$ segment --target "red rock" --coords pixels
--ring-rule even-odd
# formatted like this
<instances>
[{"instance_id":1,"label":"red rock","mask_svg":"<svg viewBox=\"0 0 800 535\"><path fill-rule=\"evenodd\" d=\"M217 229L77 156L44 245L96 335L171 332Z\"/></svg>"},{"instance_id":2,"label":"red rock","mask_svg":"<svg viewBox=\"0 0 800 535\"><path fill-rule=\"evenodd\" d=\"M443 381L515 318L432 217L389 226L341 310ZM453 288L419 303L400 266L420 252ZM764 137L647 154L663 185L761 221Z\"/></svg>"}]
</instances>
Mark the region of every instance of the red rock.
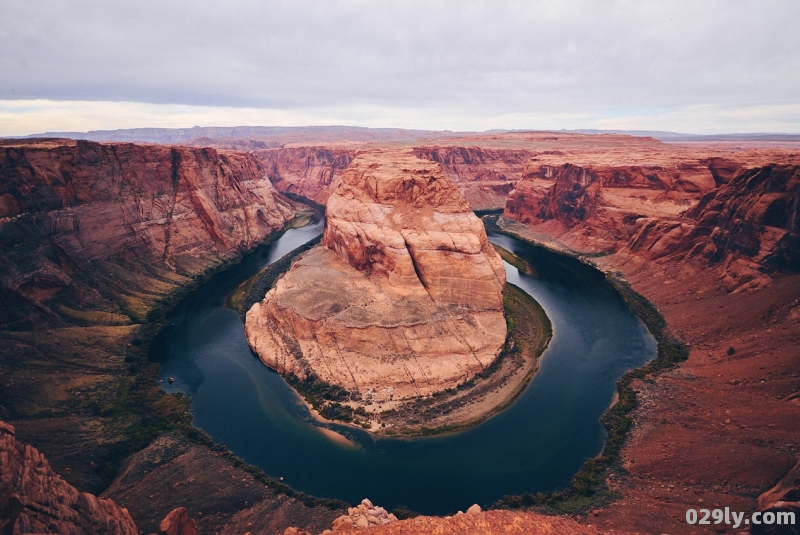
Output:
<instances>
[{"instance_id":1,"label":"red rock","mask_svg":"<svg viewBox=\"0 0 800 535\"><path fill-rule=\"evenodd\" d=\"M495 360L504 342L506 331L502 301L505 273L501 259L489 243L482 223L471 211L456 187L445 178L439 166L405 153L388 151L362 154L350 165L337 191L329 198L323 245L302 256L266 296L247 312L246 331L250 345L268 367L303 378L311 375L363 395L363 401L393 402L454 387L474 376Z\"/></svg>"},{"instance_id":2,"label":"red rock","mask_svg":"<svg viewBox=\"0 0 800 535\"><path fill-rule=\"evenodd\" d=\"M73 277L77 271L90 270L96 261L140 261L185 275L193 275L254 246L294 215L290 203L276 194L257 161L248 154L203 148L98 143L66 140L1 141L0 150L0 245L3 249L0 297L0 324L25 326L34 323L58 323L57 315L47 309L48 300L66 292L75 294L73 301L85 301L97 296L92 284L80 287Z\"/></svg>"},{"instance_id":3,"label":"red rock","mask_svg":"<svg viewBox=\"0 0 800 535\"><path fill-rule=\"evenodd\" d=\"M273 185L280 191L299 195L323 205L327 203L328 198L338 185L345 170L359 151L355 148L319 147L312 146L308 147L291 147L256 151L252 154L260 161Z\"/></svg>"},{"instance_id":4,"label":"red rock","mask_svg":"<svg viewBox=\"0 0 800 535\"><path fill-rule=\"evenodd\" d=\"M161 522L159 526L159 535L197 535L197 529L196 522L190 518L187 510L182 506L171 511Z\"/></svg>"},{"instance_id":5,"label":"red rock","mask_svg":"<svg viewBox=\"0 0 800 535\"><path fill-rule=\"evenodd\" d=\"M0 507L13 514L17 511L16 528L18 533L66 533L77 535L107 534L112 535L138 535L138 530L126 509L122 509L112 501L79 491L55 474L42 454L34 448L16 441L14 427L0 421L0 481L6 490L0 494L5 494L4 504L0 495ZM14 522L9 522L3 529L7 530ZM20 512L18 504L23 505Z\"/></svg>"}]
</instances>

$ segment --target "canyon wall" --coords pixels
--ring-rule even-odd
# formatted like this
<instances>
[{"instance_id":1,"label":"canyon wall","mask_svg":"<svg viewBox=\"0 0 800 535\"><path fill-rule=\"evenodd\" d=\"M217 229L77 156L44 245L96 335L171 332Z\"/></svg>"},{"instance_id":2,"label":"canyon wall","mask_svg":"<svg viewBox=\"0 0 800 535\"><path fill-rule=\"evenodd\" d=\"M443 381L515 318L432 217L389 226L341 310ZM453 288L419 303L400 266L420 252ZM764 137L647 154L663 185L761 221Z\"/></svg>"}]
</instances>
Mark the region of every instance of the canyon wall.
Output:
<instances>
[{"instance_id":1,"label":"canyon wall","mask_svg":"<svg viewBox=\"0 0 800 535\"><path fill-rule=\"evenodd\" d=\"M182 276L191 276L261 242L269 234L284 225L295 213L290 203L278 196L256 159L246 154L203 148L172 147L57 140L17 142L5 141L0 146L0 246L3 250L0 271L0 327L17 328L40 324L60 325L67 317L48 305L55 299L61 299L61 305L78 312L104 298L97 290L120 270L144 273L159 269Z\"/></svg>"},{"instance_id":2,"label":"canyon wall","mask_svg":"<svg viewBox=\"0 0 800 535\"><path fill-rule=\"evenodd\" d=\"M267 150L257 150L252 153L260 162L274 186L281 192L296 194L323 205L327 203L328 198L338 185L345 170L360 150L352 148L326 147L296 147Z\"/></svg>"},{"instance_id":3,"label":"canyon wall","mask_svg":"<svg viewBox=\"0 0 800 535\"><path fill-rule=\"evenodd\" d=\"M651 167L595 167L566 164L559 166L538 166L528 170L508 199L504 216L527 225L532 229L559 240L575 250L590 253L624 252L649 260L703 259L705 265L719 268L725 287L729 290L747 287L758 287L768 283L768 273L777 270L797 271L800 265L797 210L800 199L800 165L771 165L753 168L730 166L708 166L684 164L680 172Z\"/></svg>"},{"instance_id":4,"label":"canyon wall","mask_svg":"<svg viewBox=\"0 0 800 535\"><path fill-rule=\"evenodd\" d=\"M487 210L502 209L505 205L506 197L513 189L515 183L520 179L533 152L526 149L487 148L476 146L418 146L413 149L416 156L439 164L449 180L457 186L473 210Z\"/></svg>"},{"instance_id":5,"label":"canyon wall","mask_svg":"<svg viewBox=\"0 0 800 535\"><path fill-rule=\"evenodd\" d=\"M302 256L266 296L247 312L246 331L251 347L269 367L304 379L311 375L359 394L357 398L386 403L447 389L469 379L495 361L505 340L502 292L506 277L501 259L488 242L482 223L472 212L457 188L445 178L439 166L402 151L381 151L359 155L346 171L341 184L329 199L323 245Z\"/></svg>"},{"instance_id":6,"label":"canyon wall","mask_svg":"<svg viewBox=\"0 0 800 535\"><path fill-rule=\"evenodd\" d=\"M440 165L446 177L457 186L473 210L503 209L508 194L521 176L532 153L524 149L502 149L456 146L420 146L413 148L413 153L419 158L431 161ZM297 194L324 205L339 183L346 168L357 155L376 148L363 145L333 145L327 146L308 146L286 147L263 150L255 150L251 153L261 162L274 186L281 192Z\"/></svg>"},{"instance_id":7,"label":"canyon wall","mask_svg":"<svg viewBox=\"0 0 800 535\"><path fill-rule=\"evenodd\" d=\"M186 408L159 390L145 352L154 321L163 318L164 300L184 290L198 274L231 261L281 227L294 215L293 204L276 193L256 159L246 154L210 149L50 140L0 141L0 417L15 426L17 436L46 454L51 464L75 487L98 494L107 486L130 439L128 432L140 433L155 421L182 419ZM143 399L160 404L157 416L142 409ZM123 395L132 388L134 396Z\"/></svg>"}]
</instances>

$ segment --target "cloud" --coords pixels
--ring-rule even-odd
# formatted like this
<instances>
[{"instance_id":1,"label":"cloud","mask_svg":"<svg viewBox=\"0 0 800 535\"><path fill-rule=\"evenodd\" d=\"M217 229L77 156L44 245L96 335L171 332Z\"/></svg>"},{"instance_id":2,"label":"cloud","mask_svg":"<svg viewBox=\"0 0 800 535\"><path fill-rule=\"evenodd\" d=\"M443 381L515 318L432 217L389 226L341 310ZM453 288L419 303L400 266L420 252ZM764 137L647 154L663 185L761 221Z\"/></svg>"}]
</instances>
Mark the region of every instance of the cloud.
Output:
<instances>
[{"instance_id":1,"label":"cloud","mask_svg":"<svg viewBox=\"0 0 800 535\"><path fill-rule=\"evenodd\" d=\"M672 117L685 132L709 128L749 129L751 125L797 125L800 96L800 35L795 26L800 17L800 3L789 1L628 2L624 1L499 2L439 1L368 2L353 1L125 2L63 0L36 2L6 0L0 26L0 100L70 101L73 112L90 116L115 107L100 102L117 102L117 127L133 126L120 120L135 102L171 112L164 116L183 121L191 116L226 121L248 116L323 124L328 120L360 125L375 118L437 129L439 124L469 124L517 128L519 120L550 124L546 118L585 121L619 121L639 124L645 117ZM782 110L796 115L760 118L744 110ZM690 110L723 110L724 121L715 113L690 114Z\"/></svg>"}]
</instances>

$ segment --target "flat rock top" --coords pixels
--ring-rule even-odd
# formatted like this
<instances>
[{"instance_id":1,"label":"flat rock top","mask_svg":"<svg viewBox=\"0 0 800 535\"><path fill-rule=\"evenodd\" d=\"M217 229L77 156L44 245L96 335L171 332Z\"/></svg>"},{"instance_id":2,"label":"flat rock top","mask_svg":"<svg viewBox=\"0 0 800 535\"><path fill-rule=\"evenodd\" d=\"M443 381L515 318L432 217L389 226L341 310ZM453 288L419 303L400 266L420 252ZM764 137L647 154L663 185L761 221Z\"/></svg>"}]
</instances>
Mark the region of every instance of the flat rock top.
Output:
<instances>
[{"instance_id":1,"label":"flat rock top","mask_svg":"<svg viewBox=\"0 0 800 535\"><path fill-rule=\"evenodd\" d=\"M434 162L420 159L407 151L374 151L359 155L352 162L343 177L342 184L333 195L368 204L379 204L391 206L398 210L397 215L427 215L428 211L438 211L448 213L471 212L468 204L459 191L444 175L440 166ZM419 217L411 217L411 220L401 226L408 229ZM391 218L396 225L402 222L396 218Z\"/></svg>"},{"instance_id":2,"label":"flat rock top","mask_svg":"<svg viewBox=\"0 0 800 535\"><path fill-rule=\"evenodd\" d=\"M275 292L278 306L283 309L289 309L311 321L328 320L348 327L359 328L376 325L388 328L438 322L463 315L463 308L455 305L445 306L435 302L425 292L412 294L402 293L389 284L385 276L355 272L351 267L340 260L334 252L324 247L316 247L297 260L291 269L290 275L281 279Z\"/></svg>"}]
</instances>

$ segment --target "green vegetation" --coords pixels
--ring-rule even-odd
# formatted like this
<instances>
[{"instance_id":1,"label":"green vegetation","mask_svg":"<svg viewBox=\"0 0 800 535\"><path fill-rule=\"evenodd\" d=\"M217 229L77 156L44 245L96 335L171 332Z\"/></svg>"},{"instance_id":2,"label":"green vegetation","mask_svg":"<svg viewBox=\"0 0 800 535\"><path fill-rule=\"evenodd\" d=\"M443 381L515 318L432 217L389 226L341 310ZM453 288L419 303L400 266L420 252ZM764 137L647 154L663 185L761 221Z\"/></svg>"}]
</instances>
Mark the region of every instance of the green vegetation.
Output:
<instances>
[{"instance_id":1,"label":"green vegetation","mask_svg":"<svg viewBox=\"0 0 800 535\"><path fill-rule=\"evenodd\" d=\"M500 246L495 244L492 244L495 249L504 261L516 268L520 271L529 275L535 276L535 269L530 264L520 257Z\"/></svg>"},{"instance_id":2,"label":"green vegetation","mask_svg":"<svg viewBox=\"0 0 800 535\"><path fill-rule=\"evenodd\" d=\"M345 388L324 382L314 375L310 375L304 379L300 379L293 375L284 376L284 378L306 401L315 410L325 419L340 421L348 423L362 424L358 417L365 418L369 416L361 406L355 409L342 403L354 399L360 399L360 394L356 392L352 393Z\"/></svg>"},{"instance_id":3,"label":"green vegetation","mask_svg":"<svg viewBox=\"0 0 800 535\"><path fill-rule=\"evenodd\" d=\"M260 272L237 287L230 295L228 301L228 306L239 312L240 316L244 319L246 312L257 302L261 301L277 280L281 276L290 268L292 263L298 256L319 244L321 240L320 236L293 250L268 266Z\"/></svg>"},{"instance_id":4,"label":"green vegetation","mask_svg":"<svg viewBox=\"0 0 800 535\"><path fill-rule=\"evenodd\" d=\"M688 348L670 332L664 318L653 304L631 288L631 284L607 275L608 280L624 299L630 308L642 321L658 343L657 357L645 366L627 372L617 382L618 401L602 416L601 421L609 434L604 450L597 458L587 461L574 477L570 486L564 491L507 496L495 503L493 508L525 508L534 506L557 513L581 513L609 502L616 497L606 487L604 482L610 470L619 468L620 452L632 424L632 414L638 405L636 393L632 386L635 380L653 377L688 359Z\"/></svg>"}]
</instances>

